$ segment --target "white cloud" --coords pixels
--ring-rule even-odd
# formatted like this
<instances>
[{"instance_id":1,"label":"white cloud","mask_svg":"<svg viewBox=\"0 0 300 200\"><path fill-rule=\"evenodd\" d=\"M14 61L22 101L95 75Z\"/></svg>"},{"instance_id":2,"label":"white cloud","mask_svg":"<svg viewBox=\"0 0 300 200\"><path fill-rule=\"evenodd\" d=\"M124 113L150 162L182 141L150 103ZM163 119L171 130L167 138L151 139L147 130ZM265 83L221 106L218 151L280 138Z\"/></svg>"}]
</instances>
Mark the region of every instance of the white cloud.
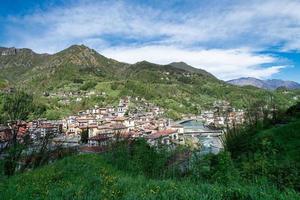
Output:
<instances>
[{"instance_id":1,"label":"white cloud","mask_svg":"<svg viewBox=\"0 0 300 200\"><path fill-rule=\"evenodd\" d=\"M45 11L38 11L32 14L23 16L14 16L7 19L10 24L4 29L9 36L5 44L7 46L28 47L40 52L47 52L52 53L63 49L75 43L83 43L102 52L106 55L122 61L131 62L146 60L163 64L175 61L184 61L195 67L203 68L223 79L227 79L245 76L252 76L260 78L265 78L277 73L284 67L278 58L268 55L263 55L256 53L258 49L263 50L278 46L281 51L300 50L300 1L289 0L241 1L229 4L228 1L216 1L207 7L203 4L186 12L171 9L161 10L143 5L135 5L121 1L95 1L91 0L71 5L67 7L51 8ZM199 46L206 50L199 50Z\"/></svg>"},{"instance_id":2,"label":"white cloud","mask_svg":"<svg viewBox=\"0 0 300 200\"><path fill-rule=\"evenodd\" d=\"M12 35L11 43L18 41L19 45L33 46L35 47L40 46L39 50L47 51L46 46L58 46L54 43L60 43L61 49L65 46L74 41L80 42L89 38L102 37L105 35L117 35L124 38L134 38L138 40L153 38L159 38L156 42L173 45L188 46L196 44L203 45L208 48L212 47L217 48L223 47L228 48L238 48L246 46L253 48L263 48L275 45L283 45L282 49L286 50L295 49L300 50L299 42L300 40L300 1L288 0L283 1L275 0L268 0L264 1L243 1L233 4L227 5L226 2L218 1L214 6L200 9L192 9L189 13L175 12L172 10L159 10L144 6L134 5L120 1L111 2L87 1L67 7L49 9L45 12L38 11L30 15L18 17L18 16L7 19L13 24L8 31Z\"/></svg>"},{"instance_id":3,"label":"white cloud","mask_svg":"<svg viewBox=\"0 0 300 200\"><path fill-rule=\"evenodd\" d=\"M146 60L154 63L165 64L182 61L194 67L204 69L212 73L222 79L227 80L244 76L248 77L249 76L259 78L267 78L276 73L286 66L272 66L278 59L269 55L260 55L252 53L245 49L232 49L228 50L214 49L203 50L195 49L184 49L171 46L146 46L142 47L138 47L130 48L126 47L120 48L109 48L100 52L107 57L111 57L120 61L131 63L134 63L142 60ZM269 67L261 67L261 65L266 65L268 63Z\"/></svg>"}]
</instances>

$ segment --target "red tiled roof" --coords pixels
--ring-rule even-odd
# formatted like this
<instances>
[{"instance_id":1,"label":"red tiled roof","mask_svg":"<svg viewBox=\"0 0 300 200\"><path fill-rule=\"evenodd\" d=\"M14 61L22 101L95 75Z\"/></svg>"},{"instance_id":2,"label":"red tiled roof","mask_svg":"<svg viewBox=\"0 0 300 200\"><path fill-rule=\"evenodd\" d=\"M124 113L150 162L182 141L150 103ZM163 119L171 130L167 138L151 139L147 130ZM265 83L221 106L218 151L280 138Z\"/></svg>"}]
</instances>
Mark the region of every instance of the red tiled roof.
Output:
<instances>
[{"instance_id":1,"label":"red tiled roof","mask_svg":"<svg viewBox=\"0 0 300 200\"><path fill-rule=\"evenodd\" d=\"M149 139L158 139L156 138L167 136L173 134L177 132L177 130L171 129L168 129L164 130L158 131L152 134L147 137Z\"/></svg>"},{"instance_id":2,"label":"red tiled roof","mask_svg":"<svg viewBox=\"0 0 300 200\"><path fill-rule=\"evenodd\" d=\"M117 117L113 120L116 121L123 121L127 119L124 117Z\"/></svg>"},{"instance_id":3,"label":"red tiled roof","mask_svg":"<svg viewBox=\"0 0 300 200\"><path fill-rule=\"evenodd\" d=\"M122 129L126 129L127 127L125 125L121 124L112 124L111 127L112 129L117 130Z\"/></svg>"},{"instance_id":4,"label":"red tiled roof","mask_svg":"<svg viewBox=\"0 0 300 200\"><path fill-rule=\"evenodd\" d=\"M121 133L119 134L121 138L122 137L127 138L132 137L138 134L138 132L134 131L130 131L128 132Z\"/></svg>"},{"instance_id":5,"label":"red tiled roof","mask_svg":"<svg viewBox=\"0 0 300 200\"><path fill-rule=\"evenodd\" d=\"M95 136L89 138L88 140L101 141L105 141L110 139L110 137L108 135L104 134L99 134Z\"/></svg>"},{"instance_id":6,"label":"red tiled roof","mask_svg":"<svg viewBox=\"0 0 300 200\"><path fill-rule=\"evenodd\" d=\"M26 133L28 129L26 127L22 127L22 126L18 128L18 135L21 134L22 134L22 135Z\"/></svg>"},{"instance_id":7,"label":"red tiled roof","mask_svg":"<svg viewBox=\"0 0 300 200\"><path fill-rule=\"evenodd\" d=\"M87 126L89 128L98 128L98 125L96 124L92 124Z\"/></svg>"},{"instance_id":8,"label":"red tiled roof","mask_svg":"<svg viewBox=\"0 0 300 200\"><path fill-rule=\"evenodd\" d=\"M58 128L58 126L51 124L44 124L40 125L40 128Z\"/></svg>"}]
</instances>

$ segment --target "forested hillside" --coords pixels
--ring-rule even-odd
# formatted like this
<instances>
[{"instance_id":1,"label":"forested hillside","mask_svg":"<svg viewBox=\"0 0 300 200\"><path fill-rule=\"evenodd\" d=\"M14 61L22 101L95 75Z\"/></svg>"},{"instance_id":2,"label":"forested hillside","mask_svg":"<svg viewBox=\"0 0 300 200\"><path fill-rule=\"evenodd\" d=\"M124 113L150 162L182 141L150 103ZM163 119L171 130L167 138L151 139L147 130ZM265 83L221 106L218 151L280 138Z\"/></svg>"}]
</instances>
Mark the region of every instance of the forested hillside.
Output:
<instances>
[{"instance_id":1,"label":"forested hillside","mask_svg":"<svg viewBox=\"0 0 300 200\"><path fill-rule=\"evenodd\" d=\"M61 116L98 104L103 104L103 105L116 103L121 96L136 96L143 97L149 101L157 104L169 110L169 115L173 118L177 118L183 113L198 113L202 110L212 107L214 102L218 100L228 100L235 108L250 108L252 104L269 105L275 105L281 108L286 108L295 103L300 93L296 91L268 91L252 87L240 87L231 85L219 80L209 73L203 70L194 68L184 63L172 63L168 65L159 65L143 61L132 65L120 62L104 57L94 50L82 45L74 45L66 49L53 55L45 54L38 54L28 49L3 49L9 53L0 56L0 89L4 89L9 87L13 87L33 93L38 100L47 106L50 113L48 116ZM85 98L81 101L76 101L75 95L84 96L91 91L92 93L89 98ZM66 98L64 94L72 94ZM57 103L66 101L68 103Z\"/></svg>"}]
</instances>

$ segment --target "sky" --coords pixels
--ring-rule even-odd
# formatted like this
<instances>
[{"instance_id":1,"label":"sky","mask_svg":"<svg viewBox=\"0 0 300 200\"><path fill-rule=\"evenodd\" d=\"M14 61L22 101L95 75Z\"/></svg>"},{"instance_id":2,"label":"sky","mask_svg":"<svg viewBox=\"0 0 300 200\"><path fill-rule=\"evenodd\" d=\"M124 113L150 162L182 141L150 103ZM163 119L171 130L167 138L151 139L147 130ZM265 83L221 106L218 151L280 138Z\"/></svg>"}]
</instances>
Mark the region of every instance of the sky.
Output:
<instances>
[{"instance_id":1,"label":"sky","mask_svg":"<svg viewBox=\"0 0 300 200\"><path fill-rule=\"evenodd\" d=\"M254 77L264 79L275 78L300 82L300 0L238 0L123 0L110 1L92 0L50 0L46 1L34 0L0 0L0 46L7 47L30 48L39 53L55 53L75 44L83 44L98 51L102 55L124 62L133 63L144 60L160 64L182 61L194 67L206 70L222 80L228 80L243 77Z\"/></svg>"}]
</instances>

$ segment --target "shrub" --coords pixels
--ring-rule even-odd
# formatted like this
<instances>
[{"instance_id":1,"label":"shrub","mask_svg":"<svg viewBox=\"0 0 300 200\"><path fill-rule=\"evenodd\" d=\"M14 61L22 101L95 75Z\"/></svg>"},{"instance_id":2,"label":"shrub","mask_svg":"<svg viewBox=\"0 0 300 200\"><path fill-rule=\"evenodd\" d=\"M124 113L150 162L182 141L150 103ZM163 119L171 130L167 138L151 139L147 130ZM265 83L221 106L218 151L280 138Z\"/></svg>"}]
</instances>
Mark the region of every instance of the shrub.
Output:
<instances>
[{"instance_id":1,"label":"shrub","mask_svg":"<svg viewBox=\"0 0 300 200\"><path fill-rule=\"evenodd\" d=\"M144 175L148 177L157 178L163 177L168 173L166 172L167 168L166 165L169 157L169 153L162 147L162 148L158 150L153 147L150 147L146 141L142 139L139 139L131 141L127 140L119 141L113 145L111 152L106 154L107 161L115 166L119 169L124 170L130 173L135 174L140 174Z\"/></svg>"},{"instance_id":2,"label":"shrub","mask_svg":"<svg viewBox=\"0 0 300 200\"><path fill-rule=\"evenodd\" d=\"M239 181L239 178L237 169L235 168L232 160L229 153L225 151L223 151L216 155L212 154L210 154L196 158L192 163L191 174L192 172L192 178L198 182L201 181L218 182L216 183L229 184Z\"/></svg>"},{"instance_id":3,"label":"shrub","mask_svg":"<svg viewBox=\"0 0 300 200\"><path fill-rule=\"evenodd\" d=\"M98 84L94 81L88 81L84 83L80 88L80 90L82 90L86 91L90 89L92 89Z\"/></svg>"}]
</instances>

